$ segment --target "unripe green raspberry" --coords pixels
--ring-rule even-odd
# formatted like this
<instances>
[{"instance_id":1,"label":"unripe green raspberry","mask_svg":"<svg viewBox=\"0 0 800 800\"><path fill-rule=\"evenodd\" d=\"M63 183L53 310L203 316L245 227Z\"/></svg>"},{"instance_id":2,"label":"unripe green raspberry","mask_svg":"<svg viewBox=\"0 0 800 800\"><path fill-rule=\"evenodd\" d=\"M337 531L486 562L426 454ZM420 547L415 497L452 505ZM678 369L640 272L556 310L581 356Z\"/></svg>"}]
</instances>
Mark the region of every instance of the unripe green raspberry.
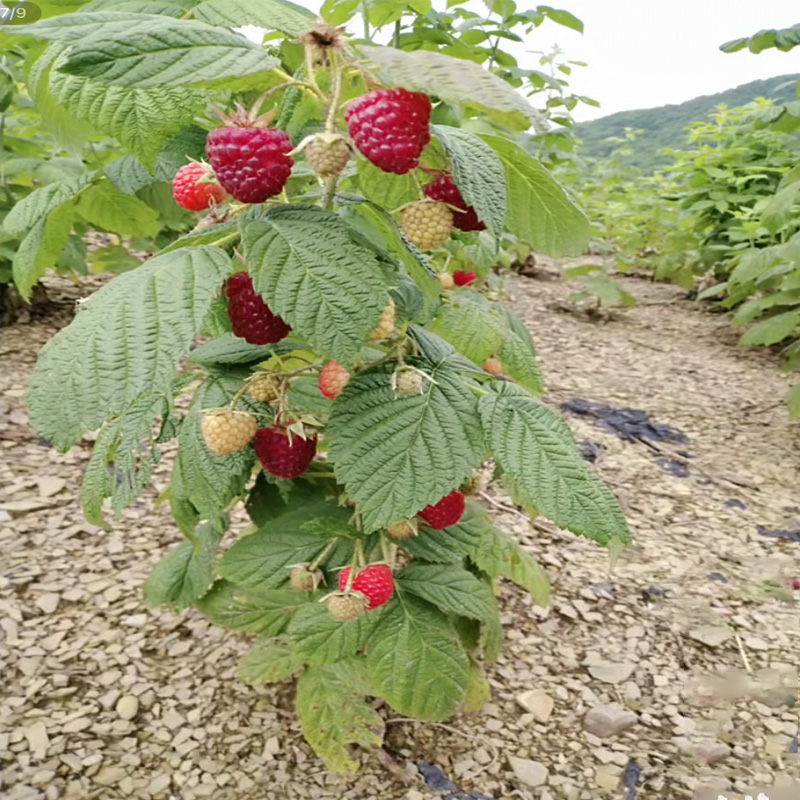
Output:
<instances>
[{"instance_id":1,"label":"unripe green raspberry","mask_svg":"<svg viewBox=\"0 0 800 800\"><path fill-rule=\"evenodd\" d=\"M295 591L313 591L319 586L323 579L323 574L318 570L310 571L307 564L299 564L292 567L290 573L290 584Z\"/></svg>"},{"instance_id":2,"label":"unripe green raspberry","mask_svg":"<svg viewBox=\"0 0 800 800\"><path fill-rule=\"evenodd\" d=\"M418 535L418 525L416 519L406 519L390 525L386 528L388 535L395 539L402 540L412 538Z\"/></svg>"},{"instance_id":3,"label":"unripe green raspberry","mask_svg":"<svg viewBox=\"0 0 800 800\"><path fill-rule=\"evenodd\" d=\"M355 619L363 614L366 609L368 601L366 597L360 593L356 592L338 592L329 596L325 602L326 608L330 616L336 621L343 622Z\"/></svg>"},{"instance_id":4,"label":"unripe green raspberry","mask_svg":"<svg viewBox=\"0 0 800 800\"><path fill-rule=\"evenodd\" d=\"M407 396L422 393L426 376L422 371L412 366L402 365L397 368L393 374L391 380L392 388L397 396Z\"/></svg>"},{"instance_id":5,"label":"unripe green raspberry","mask_svg":"<svg viewBox=\"0 0 800 800\"><path fill-rule=\"evenodd\" d=\"M453 213L446 204L428 200L421 200L406 207L402 214L402 230L413 244L422 250L431 250L441 246L448 241L453 225Z\"/></svg>"},{"instance_id":6,"label":"unripe green raspberry","mask_svg":"<svg viewBox=\"0 0 800 800\"><path fill-rule=\"evenodd\" d=\"M248 385L248 390L251 398L257 402L267 403L278 399L284 391L285 379L281 376L264 372L257 372L249 378Z\"/></svg>"}]
</instances>

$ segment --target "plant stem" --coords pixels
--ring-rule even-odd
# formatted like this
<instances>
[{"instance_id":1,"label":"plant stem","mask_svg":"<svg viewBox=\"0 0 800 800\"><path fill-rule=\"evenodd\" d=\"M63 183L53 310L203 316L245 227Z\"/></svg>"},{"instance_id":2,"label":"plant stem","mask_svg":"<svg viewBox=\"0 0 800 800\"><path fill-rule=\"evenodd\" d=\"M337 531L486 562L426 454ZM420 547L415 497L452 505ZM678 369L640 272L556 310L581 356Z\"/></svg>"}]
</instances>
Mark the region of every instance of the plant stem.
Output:
<instances>
[{"instance_id":1,"label":"plant stem","mask_svg":"<svg viewBox=\"0 0 800 800\"><path fill-rule=\"evenodd\" d=\"M248 384L245 382L241 389L235 394L231 402L229 407L230 411L236 411L236 406L241 398L248 388Z\"/></svg>"},{"instance_id":2,"label":"plant stem","mask_svg":"<svg viewBox=\"0 0 800 800\"><path fill-rule=\"evenodd\" d=\"M305 58L305 63L306 77L310 85L319 97L324 100L326 99L325 95L320 88L316 80L313 59L312 47L310 45L306 45L304 54Z\"/></svg>"},{"instance_id":3,"label":"plant stem","mask_svg":"<svg viewBox=\"0 0 800 800\"><path fill-rule=\"evenodd\" d=\"M368 5L367 0L362 0L361 7L361 11L363 19L364 31L364 38L366 42L370 43L372 42L369 22L368 17Z\"/></svg>"},{"instance_id":4,"label":"plant stem","mask_svg":"<svg viewBox=\"0 0 800 800\"><path fill-rule=\"evenodd\" d=\"M398 19L395 24L394 34L393 39L393 46L399 49L400 47L401 21L402 20Z\"/></svg>"},{"instance_id":5,"label":"plant stem","mask_svg":"<svg viewBox=\"0 0 800 800\"><path fill-rule=\"evenodd\" d=\"M339 539L337 538L332 539L322 552L308 567L309 571L313 573L330 554L338 543Z\"/></svg>"},{"instance_id":6,"label":"plant stem","mask_svg":"<svg viewBox=\"0 0 800 800\"><path fill-rule=\"evenodd\" d=\"M230 243L239 238L240 235L238 231L236 231L225 236L220 239L210 243L208 246L218 247L222 247Z\"/></svg>"},{"instance_id":7,"label":"plant stem","mask_svg":"<svg viewBox=\"0 0 800 800\"><path fill-rule=\"evenodd\" d=\"M333 202L336 191L338 179L337 176L332 176L324 179L324 191L322 203L323 207L326 211L333 211Z\"/></svg>"},{"instance_id":8,"label":"plant stem","mask_svg":"<svg viewBox=\"0 0 800 800\"><path fill-rule=\"evenodd\" d=\"M491 71L496 57L497 51L499 44L500 36L496 36L494 41L491 52L489 61L487 66L487 70Z\"/></svg>"}]
</instances>

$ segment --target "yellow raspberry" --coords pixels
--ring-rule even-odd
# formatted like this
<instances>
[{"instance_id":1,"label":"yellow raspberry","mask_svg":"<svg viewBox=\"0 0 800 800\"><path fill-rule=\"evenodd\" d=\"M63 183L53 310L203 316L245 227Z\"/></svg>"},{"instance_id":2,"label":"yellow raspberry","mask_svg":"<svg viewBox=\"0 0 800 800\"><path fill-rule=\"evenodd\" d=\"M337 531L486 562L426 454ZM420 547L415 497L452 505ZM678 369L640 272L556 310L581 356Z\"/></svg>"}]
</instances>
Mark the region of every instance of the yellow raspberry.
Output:
<instances>
[{"instance_id":1,"label":"yellow raspberry","mask_svg":"<svg viewBox=\"0 0 800 800\"><path fill-rule=\"evenodd\" d=\"M306 158L309 165L321 178L338 176L345 168L351 156L351 149L345 138L338 134L326 133L317 133L305 150Z\"/></svg>"},{"instance_id":2,"label":"yellow raspberry","mask_svg":"<svg viewBox=\"0 0 800 800\"><path fill-rule=\"evenodd\" d=\"M439 273L439 279L441 286L443 290L451 290L454 286L454 281L453 276L449 273Z\"/></svg>"},{"instance_id":3,"label":"yellow raspberry","mask_svg":"<svg viewBox=\"0 0 800 800\"><path fill-rule=\"evenodd\" d=\"M406 207L402 214L402 227L403 231L413 244L422 250L431 250L441 246L448 241L453 225L453 213L446 204L428 200L421 200Z\"/></svg>"},{"instance_id":4,"label":"yellow raspberry","mask_svg":"<svg viewBox=\"0 0 800 800\"><path fill-rule=\"evenodd\" d=\"M394 329L395 323L395 305L394 301L390 299L389 303L382 312L377 324L369 335L370 340L378 341L385 339L390 336Z\"/></svg>"},{"instance_id":5,"label":"yellow raspberry","mask_svg":"<svg viewBox=\"0 0 800 800\"><path fill-rule=\"evenodd\" d=\"M238 411L221 410L207 413L203 418L201 427L204 440L209 450L218 455L228 454L241 450L246 447L255 436L258 426L256 418L249 413Z\"/></svg>"},{"instance_id":6,"label":"yellow raspberry","mask_svg":"<svg viewBox=\"0 0 800 800\"><path fill-rule=\"evenodd\" d=\"M271 374L266 372L258 372L251 376L248 382L248 389L250 397L257 402L268 403L278 399L284 391L284 378L278 375Z\"/></svg>"}]
</instances>

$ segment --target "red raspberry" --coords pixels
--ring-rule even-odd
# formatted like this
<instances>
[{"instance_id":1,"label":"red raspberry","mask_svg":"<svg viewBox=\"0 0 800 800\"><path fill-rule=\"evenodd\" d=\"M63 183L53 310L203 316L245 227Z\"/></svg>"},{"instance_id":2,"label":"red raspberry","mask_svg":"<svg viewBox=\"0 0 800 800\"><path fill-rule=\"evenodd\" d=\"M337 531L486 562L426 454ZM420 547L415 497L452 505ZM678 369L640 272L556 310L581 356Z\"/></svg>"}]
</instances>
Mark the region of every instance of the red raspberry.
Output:
<instances>
[{"instance_id":1,"label":"red raspberry","mask_svg":"<svg viewBox=\"0 0 800 800\"><path fill-rule=\"evenodd\" d=\"M794 579L792 583L792 589L796 591L800 591L800 579Z\"/></svg>"},{"instance_id":2,"label":"red raspberry","mask_svg":"<svg viewBox=\"0 0 800 800\"><path fill-rule=\"evenodd\" d=\"M355 592L360 592L368 598L366 609L370 610L378 607L389 601L394 593L394 583L391 568L383 564L372 564L361 569L356 575L350 589ZM340 591L345 591L350 573L349 566L340 572L338 585Z\"/></svg>"},{"instance_id":3,"label":"red raspberry","mask_svg":"<svg viewBox=\"0 0 800 800\"><path fill-rule=\"evenodd\" d=\"M237 200L244 203L260 203L282 191L290 175L294 160L287 154L293 149L288 134L277 129L238 126L233 122L210 132L207 139L206 152L220 183Z\"/></svg>"},{"instance_id":4,"label":"red raspberry","mask_svg":"<svg viewBox=\"0 0 800 800\"><path fill-rule=\"evenodd\" d=\"M296 478L307 470L316 453L317 434L308 435L304 438L294 431L289 432L285 426L275 424L258 430L255 436L254 444L255 452L265 471L274 476L289 479Z\"/></svg>"},{"instance_id":5,"label":"red raspberry","mask_svg":"<svg viewBox=\"0 0 800 800\"><path fill-rule=\"evenodd\" d=\"M199 182L207 176L213 176L210 169L199 163L193 162L180 168L174 177L172 185L173 195L177 203L184 208L193 211L201 211L207 209L212 202L219 203L223 202L227 196L225 189L215 181Z\"/></svg>"},{"instance_id":6,"label":"red raspberry","mask_svg":"<svg viewBox=\"0 0 800 800\"><path fill-rule=\"evenodd\" d=\"M433 529L440 530L455 524L461 519L465 509L465 498L462 492L458 490L454 490L436 503L428 506L419 512L419 516Z\"/></svg>"},{"instance_id":7,"label":"red raspberry","mask_svg":"<svg viewBox=\"0 0 800 800\"><path fill-rule=\"evenodd\" d=\"M342 365L335 361L329 361L322 369L319 376L318 386L323 395L334 401L342 392L350 377L350 373Z\"/></svg>"},{"instance_id":8,"label":"red raspberry","mask_svg":"<svg viewBox=\"0 0 800 800\"><path fill-rule=\"evenodd\" d=\"M278 342L287 336L291 328L282 318L274 314L260 296L255 292L252 279L247 272L237 272L227 280L226 292L229 299L228 312L234 334L244 339L251 344L262 345Z\"/></svg>"},{"instance_id":9,"label":"red raspberry","mask_svg":"<svg viewBox=\"0 0 800 800\"><path fill-rule=\"evenodd\" d=\"M463 271L457 270L453 272L453 277L454 283L458 286L465 286L474 283L476 279L476 271Z\"/></svg>"},{"instance_id":10,"label":"red raspberry","mask_svg":"<svg viewBox=\"0 0 800 800\"><path fill-rule=\"evenodd\" d=\"M401 88L370 91L350 104L345 115L350 135L359 151L376 166L387 173L405 174L418 166L420 154L430 141L430 129L431 102L427 95L408 91Z\"/></svg>"},{"instance_id":11,"label":"red raspberry","mask_svg":"<svg viewBox=\"0 0 800 800\"><path fill-rule=\"evenodd\" d=\"M454 212L453 219L453 226L463 231L485 231L486 225L478 219L477 213L473 207L466 204L458 188L449 175L443 174L423 187L426 195L431 199L439 202L446 203L457 208L462 209L462 213Z\"/></svg>"}]
</instances>

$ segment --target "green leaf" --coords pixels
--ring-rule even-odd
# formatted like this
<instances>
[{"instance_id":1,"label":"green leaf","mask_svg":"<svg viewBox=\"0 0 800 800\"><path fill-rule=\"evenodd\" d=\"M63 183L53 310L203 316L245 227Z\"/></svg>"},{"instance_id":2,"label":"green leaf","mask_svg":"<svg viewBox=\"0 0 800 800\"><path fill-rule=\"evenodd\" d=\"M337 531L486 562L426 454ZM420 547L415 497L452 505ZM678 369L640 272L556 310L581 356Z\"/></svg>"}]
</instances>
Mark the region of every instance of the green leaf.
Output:
<instances>
[{"instance_id":1,"label":"green leaf","mask_svg":"<svg viewBox=\"0 0 800 800\"><path fill-rule=\"evenodd\" d=\"M95 226L125 236L137 236L148 238L156 235L160 228L158 213L136 197L120 192L110 180L104 180L95 184L83 192L77 201L76 210L82 217Z\"/></svg>"},{"instance_id":2,"label":"green leaf","mask_svg":"<svg viewBox=\"0 0 800 800\"><path fill-rule=\"evenodd\" d=\"M483 621L490 619L496 612L494 597L489 587L467 570L455 565L421 564L414 564L400 571L396 577L397 586L404 591L409 592L436 606L443 611Z\"/></svg>"},{"instance_id":3,"label":"green leaf","mask_svg":"<svg viewBox=\"0 0 800 800\"><path fill-rule=\"evenodd\" d=\"M602 304L606 306L614 306L618 305L631 306L636 304L635 298L618 283L606 275L591 277L584 278L582 282L588 291L599 299Z\"/></svg>"},{"instance_id":4,"label":"green leaf","mask_svg":"<svg viewBox=\"0 0 800 800\"><path fill-rule=\"evenodd\" d=\"M291 481L269 480L266 473L260 472L246 502L246 509L252 521L259 527L264 527L269 523L290 512L295 513L297 509L320 502L322 498L319 487L302 478ZM309 516L304 515L297 523L299 528L314 517L313 513ZM327 506L323 506L321 512L327 510Z\"/></svg>"},{"instance_id":5,"label":"green leaf","mask_svg":"<svg viewBox=\"0 0 800 800\"><path fill-rule=\"evenodd\" d=\"M141 265L142 260L133 256L127 248L121 245L110 245L93 250L89 253L88 264L91 272L96 274L108 272L117 274L131 270Z\"/></svg>"},{"instance_id":6,"label":"green leaf","mask_svg":"<svg viewBox=\"0 0 800 800\"><path fill-rule=\"evenodd\" d=\"M368 532L414 515L458 487L483 458L483 441L476 414L476 399L447 358L437 364L420 359L408 360L431 376L420 395L395 396L390 383L394 364L385 364L360 372L352 378L334 404L327 432L331 458L338 481L345 486L348 494L357 504Z\"/></svg>"},{"instance_id":7,"label":"green leaf","mask_svg":"<svg viewBox=\"0 0 800 800\"><path fill-rule=\"evenodd\" d=\"M231 581L246 587L263 590L275 588L289 579L289 566L300 563L311 562L322 553L330 541L303 530L303 525L310 520L321 516L348 519L352 513L350 509L338 507L333 501L327 499L317 490L316 495L310 490L303 493L303 500L295 500L293 505L284 505L283 510L276 506L270 513L275 514L259 530L240 539L222 557L219 570L221 575ZM329 563L339 566L346 564L353 550L351 542L342 542L329 557Z\"/></svg>"},{"instance_id":8,"label":"green leaf","mask_svg":"<svg viewBox=\"0 0 800 800\"><path fill-rule=\"evenodd\" d=\"M364 675L362 659L354 659L349 662L310 668L299 678L296 699L296 710L304 736L314 750L332 771L340 773L356 772L359 764L350 757L348 745L357 745L368 750L382 744L383 722L380 716L365 699L368 689Z\"/></svg>"},{"instance_id":9,"label":"green leaf","mask_svg":"<svg viewBox=\"0 0 800 800\"><path fill-rule=\"evenodd\" d=\"M787 400L791 417L796 417L800 416L800 384L796 384L788 389Z\"/></svg>"},{"instance_id":10,"label":"green leaf","mask_svg":"<svg viewBox=\"0 0 800 800\"><path fill-rule=\"evenodd\" d=\"M146 393L139 397L121 414L108 422L98 433L90 461L85 471L81 499L84 514L88 522L100 526L106 525L101 506L106 498L111 498L113 511L119 515L142 491L150 483L153 468L159 461L160 455L158 444L161 431L154 432L154 419L160 415L165 423L170 417L170 396Z\"/></svg>"},{"instance_id":11,"label":"green leaf","mask_svg":"<svg viewBox=\"0 0 800 800\"><path fill-rule=\"evenodd\" d=\"M274 590L260 592L246 589L224 580L220 580L196 603L198 610L212 622L230 630L256 633L266 636L275 636L285 629L292 618L303 607L309 604L308 594L290 589Z\"/></svg>"},{"instance_id":12,"label":"green leaf","mask_svg":"<svg viewBox=\"0 0 800 800\"><path fill-rule=\"evenodd\" d=\"M738 258L738 262L729 277L728 283L731 288L760 279L782 261L782 257L779 247L766 247L757 249L753 248L744 251Z\"/></svg>"},{"instance_id":13,"label":"green leaf","mask_svg":"<svg viewBox=\"0 0 800 800\"><path fill-rule=\"evenodd\" d=\"M375 203L359 196L337 194L336 200L348 203L355 207L351 210L368 223L381 239L377 242L371 237L373 244L381 247L400 259L409 275L422 293L425 301L425 315L428 319L428 312L440 301L441 287L437 275L428 258L411 243L394 220L385 210Z\"/></svg>"},{"instance_id":14,"label":"green leaf","mask_svg":"<svg viewBox=\"0 0 800 800\"><path fill-rule=\"evenodd\" d=\"M212 25L235 28L243 26L252 25L267 29L280 31L290 36L298 36L314 26L315 16L308 9L285 0L206 0L195 7L192 13L195 18Z\"/></svg>"},{"instance_id":15,"label":"green leaf","mask_svg":"<svg viewBox=\"0 0 800 800\"><path fill-rule=\"evenodd\" d=\"M64 452L86 432L95 430L107 419L120 413L143 393L169 393L176 368L202 325L212 301L232 267L227 254L217 248L199 247L185 249L151 259L135 270L117 277L83 302L71 324L59 332L42 350L30 383L28 401L32 424L41 436Z\"/></svg>"},{"instance_id":16,"label":"green leaf","mask_svg":"<svg viewBox=\"0 0 800 800\"><path fill-rule=\"evenodd\" d=\"M484 534L470 555L478 568L487 573L493 580L499 577L506 577L529 593L537 604L544 607L549 604L549 581L545 570L507 534L499 530L485 517Z\"/></svg>"},{"instance_id":17,"label":"green leaf","mask_svg":"<svg viewBox=\"0 0 800 800\"><path fill-rule=\"evenodd\" d=\"M418 536L402 541L402 547L417 559L441 564L463 563L465 557L475 553L487 528L487 518L477 504L468 502L464 514L457 524L437 532L422 525Z\"/></svg>"},{"instance_id":18,"label":"green leaf","mask_svg":"<svg viewBox=\"0 0 800 800\"><path fill-rule=\"evenodd\" d=\"M237 671L238 677L244 682L257 687L266 684L278 683L289 679L304 667L302 659L290 645L278 640L271 640L256 645L240 660Z\"/></svg>"},{"instance_id":19,"label":"green leaf","mask_svg":"<svg viewBox=\"0 0 800 800\"><path fill-rule=\"evenodd\" d=\"M783 51L789 51L794 47L800 45L800 23L791 27L782 29L771 29L763 30L749 37L744 37L727 42L720 46L720 50L727 53L736 52L746 47L752 52L756 54L773 47Z\"/></svg>"},{"instance_id":20,"label":"green leaf","mask_svg":"<svg viewBox=\"0 0 800 800\"><path fill-rule=\"evenodd\" d=\"M765 319L751 327L740 339L740 346L763 345L767 346L776 344L796 334L800 323L800 307Z\"/></svg>"},{"instance_id":21,"label":"green leaf","mask_svg":"<svg viewBox=\"0 0 800 800\"><path fill-rule=\"evenodd\" d=\"M292 410L317 415L325 415L331 412L332 401L323 395L318 385L318 379L300 376L291 382L287 400L289 406Z\"/></svg>"},{"instance_id":22,"label":"green leaf","mask_svg":"<svg viewBox=\"0 0 800 800\"><path fill-rule=\"evenodd\" d=\"M448 718L458 709L469 681L469 660L463 651L452 623L429 604L411 595L403 595L384 616L382 622L370 639L366 660L370 681L376 691L400 714L430 721L440 721Z\"/></svg>"},{"instance_id":23,"label":"green leaf","mask_svg":"<svg viewBox=\"0 0 800 800\"><path fill-rule=\"evenodd\" d=\"M160 18L158 26L145 31L123 33L109 38L90 37L88 41L72 45L60 70L68 74L92 78L103 84L135 88L191 86L219 88L232 84L229 79L264 74L280 64L279 60L266 54L261 47L237 33L196 22Z\"/></svg>"},{"instance_id":24,"label":"green leaf","mask_svg":"<svg viewBox=\"0 0 800 800\"><path fill-rule=\"evenodd\" d=\"M318 602L309 603L297 613L289 627L289 634L299 655L309 664L313 666L350 659L362 650L375 629L380 625L384 615L383 608L370 611L355 619L344 622L338 622L332 618L323 603Z\"/></svg>"},{"instance_id":25,"label":"green leaf","mask_svg":"<svg viewBox=\"0 0 800 800\"><path fill-rule=\"evenodd\" d=\"M242 384L238 379L227 380L220 378L206 381L196 391L187 414L180 427L178 438L178 453L173 469L180 473L178 497L193 504L202 519L217 520L223 508L236 497L243 494L255 463L255 452L249 447L227 455L215 455L205 445L202 432L202 411L228 405ZM239 404L241 410L255 410L247 400L242 398Z\"/></svg>"},{"instance_id":26,"label":"green leaf","mask_svg":"<svg viewBox=\"0 0 800 800\"><path fill-rule=\"evenodd\" d=\"M563 528L605 544L615 538L627 543L631 538L623 515L611 491L589 470L577 449L571 431L559 414L514 384L502 383L495 386L495 393L481 398L480 409L490 447L503 471L504 482L517 502L540 510L542 514Z\"/></svg>"},{"instance_id":27,"label":"green leaf","mask_svg":"<svg viewBox=\"0 0 800 800\"><path fill-rule=\"evenodd\" d=\"M16 28L12 33L25 34L65 44L72 44L89 40L109 40L124 34L136 34L152 32L155 28L166 27L175 22L171 19L151 14L116 11L79 12L64 14L40 21L32 25Z\"/></svg>"},{"instance_id":28,"label":"green leaf","mask_svg":"<svg viewBox=\"0 0 800 800\"><path fill-rule=\"evenodd\" d=\"M361 50L365 57L375 65L387 79L387 84L423 92L451 103L488 113L499 123L526 130L532 123L543 127L543 118L512 86L493 73L470 61L459 59L440 53L426 50L404 51L389 47L362 46Z\"/></svg>"},{"instance_id":29,"label":"green leaf","mask_svg":"<svg viewBox=\"0 0 800 800\"><path fill-rule=\"evenodd\" d=\"M352 364L388 302L388 290L375 254L358 239L355 231L336 215L313 206L283 205L269 211L263 221L248 222L242 231L245 253L256 288L273 311L282 317L326 358L332 358L347 366Z\"/></svg>"},{"instance_id":30,"label":"green leaf","mask_svg":"<svg viewBox=\"0 0 800 800\"><path fill-rule=\"evenodd\" d=\"M126 155L118 158L108 164L105 168L105 173L119 191L129 194L134 194L140 189L154 182L155 178L137 157L130 155Z\"/></svg>"},{"instance_id":31,"label":"green leaf","mask_svg":"<svg viewBox=\"0 0 800 800\"><path fill-rule=\"evenodd\" d=\"M74 214L73 203L69 201L57 207L35 224L25 236L19 245L13 259L13 277L15 285L24 299L29 300L32 288L45 274L47 269L55 266L69 238Z\"/></svg>"},{"instance_id":32,"label":"green leaf","mask_svg":"<svg viewBox=\"0 0 800 800\"><path fill-rule=\"evenodd\" d=\"M461 713L478 713L491 698L491 688L481 665L474 661L470 660L469 673L469 681L463 697L461 708Z\"/></svg>"},{"instance_id":33,"label":"green leaf","mask_svg":"<svg viewBox=\"0 0 800 800\"><path fill-rule=\"evenodd\" d=\"M253 364L267 360L277 352L289 352L283 347L285 341L274 345L253 345L231 333L227 333L218 338L200 345L192 350L189 355L189 361L200 366L209 367L216 365L236 365ZM295 342L290 344L291 348L299 344Z\"/></svg>"},{"instance_id":34,"label":"green leaf","mask_svg":"<svg viewBox=\"0 0 800 800\"><path fill-rule=\"evenodd\" d=\"M42 124L58 145L74 155L79 155L84 144L91 134L91 126L77 120L54 98L50 89L50 80L55 59L59 56L62 50L62 45L55 45L47 48L44 53L31 64L27 71L27 86L28 92L37 110L41 116ZM7 27L8 32L15 29Z\"/></svg>"},{"instance_id":35,"label":"green leaf","mask_svg":"<svg viewBox=\"0 0 800 800\"><path fill-rule=\"evenodd\" d=\"M497 136L482 134L481 138L498 154L505 168L508 197L508 210L505 229L536 250L552 256L579 255L585 251L589 241L590 231L588 219L548 171L515 142Z\"/></svg>"},{"instance_id":36,"label":"green leaf","mask_svg":"<svg viewBox=\"0 0 800 800\"><path fill-rule=\"evenodd\" d=\"M504 318L507 326L504 341L498 354L502 364L504 373L513 378L529 391L539 396L544 393L544 380L538 363L535 346L531 334L523 321L503 303L497 303L493 306Z\"/></svg>"},{"instance_id":37,"label":"green leaf","mask_svg":"<svg viewBox=\"0 0 800 800\"><path fill-rule=\"evenodd\" d=\"M207 96L206 92L184 88L124 88L106 85L58 72L58 65L66 60L62 55L62 60L56 63L50 82L51 90L58 103L64 106L77 119L86 121L96 130L114 137L126 148L137 155L149 167L153 166L158 155L168 138L190 123L204 107Z\"/></svg>"},{"instance_id":38,"label":"green leaf","mask_svg":"<svg viewBox=\"0 0 800 800\"><path fill-rule=\"evenodd\" d=\"M196 542L185 541L170 550L157 562L143 588L144 596L147 602L154 605L167 604L175 604L180 608L184 608L200 599L208 590L213 582L217 548L222 537L210 524L200 525L196 532Z\"/></svg>"},{"instance_id":39,"label":"green leaf","mask_svg":"<svg viewBox=\"0 0 800 800\"><path fill-rule=\"evenodd\" d=\"M68 201L75 199L96 177L96 172L88 172L73 178L55 182L36 189L14 205L3 221L3 229L10 234L19 234L27 231L60 206Z\"/></svg>"},{"instance_id":40,"label":"green leaf","mask_svg":"<svg viewBox=\"0 0 800 800\"><path fill-rule=\"evenodd\" d=\"M545 13L550 19L558 24L576 31L580 33L584 33L584 25L582 21L567 11L547 6L537 6L537 11Z\"/></svg>"},{"instance_id":41,"label":"green leaf","mask_svg":"<svg viewBox=\"0 0 800 800\"><path fill-rule=\"evenodd\" d=\"M114 11L169 16L177 19L185 15L195 4L196 0L177 0L173 3L162 0L92 0L94 1L82 6L82 12L97 11L108 9Z\"/></svg>"},{"instance_id":42,"label":"green leaf","mask_svg":"<svg viewBox=\"0 0 800 800\"><path fill-rule=\"evenodd\" d=\"M432 131L442 144L453 165L453 179L465 202L475 208L478 217L496 237L502 236L505 227L507 199L505 171L501 160L491 147L476 135L463 129L440 125L433 125Z\"/></svg>"},{"instance_id":43,"label":"green leaf","mask_svg":"<svg viewBox=\"0 0 800 800\"><path fill-rule=\"evenodd\" d=\"M193 124L184 128L168 139L158 157L154 169L154 174L158 180L171 182L178 170L185 165L188 159L202 160L206 155L206 142L208 131Z\"/></svg>"},{"instance_id":44,"label":"green leaf","mask_svg":"<svg viewBox=\"0 0 800 800\"><path fill-rule=\"evenodd\" d=\"M358 178L358 187L363 196L384 210L391 212L409 203L419 199L419 192L418 185L413 172L402 175L389 174L378 168L365 158L357 158L356 163Z\"/></svg>"},{"instance_id":45,"label":"green leaf","mask_svg":"<svg viewBox=\"0 0 800 800\"><path fill-rule=\"evenodd\" d=\"M236 241L239 237L239 230L238 221L230 220L197 231L193 231L180 237L161 250L159 254L165 253L186 247L204 245L228 246ZM224 301L227 315L227 297Z\"/></svg>"},{"instance_id":46,"label":"green leaf","mask_svg":"<svg viewBox=\"0 0 800 800\"><path fill-rule=\"evenodd\" d=\"M499 355L507 334L506 322L501 315L484 296L471 290L467 289L449 292L449 302L443 305L430 330L452 344L458 351L477 364L481 364L493 355Z\"/></svg>"}]
</instances>

